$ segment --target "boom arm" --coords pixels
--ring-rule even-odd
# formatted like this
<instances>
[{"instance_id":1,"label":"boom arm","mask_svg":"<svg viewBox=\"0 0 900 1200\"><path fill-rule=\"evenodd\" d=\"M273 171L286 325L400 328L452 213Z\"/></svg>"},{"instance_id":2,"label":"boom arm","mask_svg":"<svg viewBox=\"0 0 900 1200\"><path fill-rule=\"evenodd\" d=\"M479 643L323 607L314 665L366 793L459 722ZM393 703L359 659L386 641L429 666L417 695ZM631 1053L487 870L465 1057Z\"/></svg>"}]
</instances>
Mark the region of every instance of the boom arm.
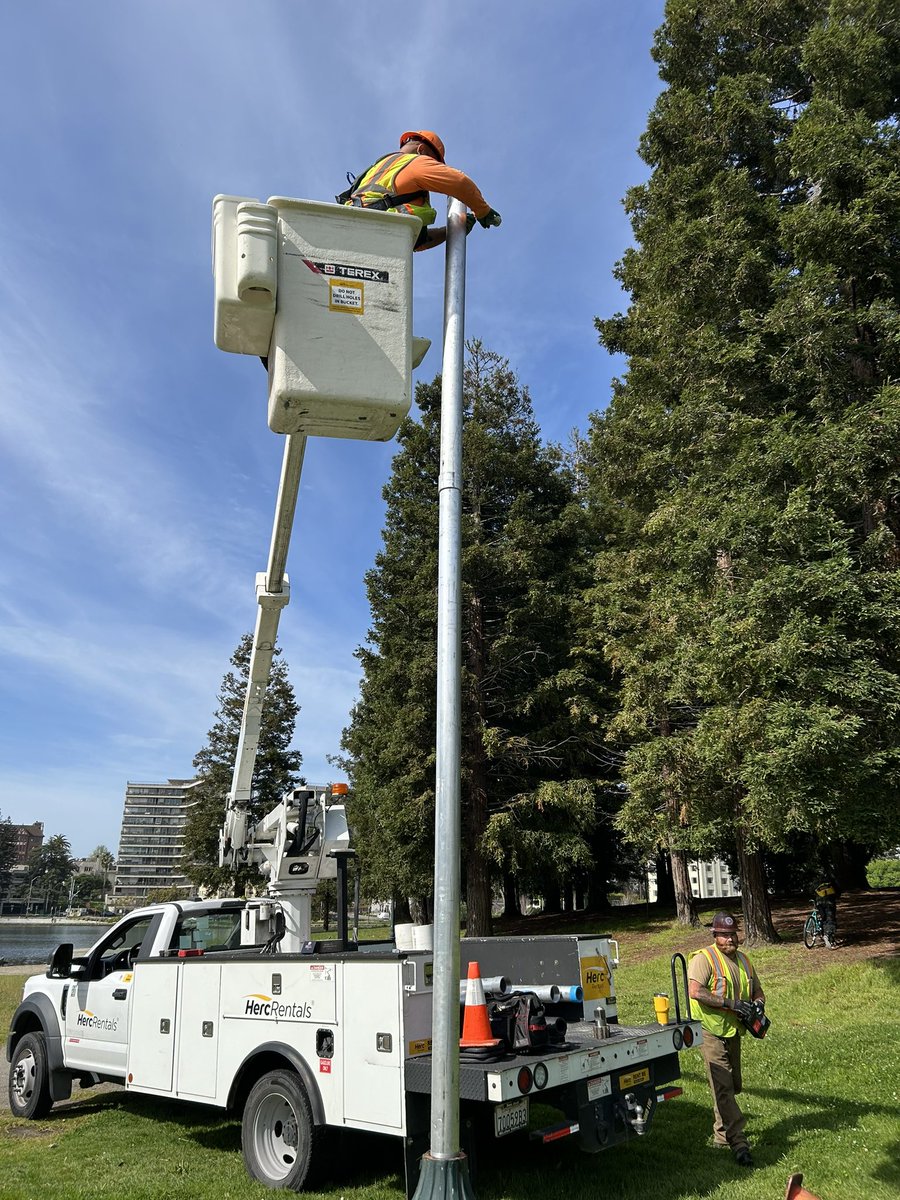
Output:
<instances>
[{"instance_id":1,"label":"boom arm","mask_svg":"<svg viewBox=\"0 0 900 1200\"><path fill-rule=\"evenodd\" d=\"M219 863L234 869L247 859L248 825L252 780L258 748L261 721L281 611L289 601L289 584L285 571L307 439L305 434L290 434L286 439L267 570L257 575L256 592L259 607L252 645L247 688L231 789L227 798L225 818L220 835Z\"/></svg>"}]
</instances>

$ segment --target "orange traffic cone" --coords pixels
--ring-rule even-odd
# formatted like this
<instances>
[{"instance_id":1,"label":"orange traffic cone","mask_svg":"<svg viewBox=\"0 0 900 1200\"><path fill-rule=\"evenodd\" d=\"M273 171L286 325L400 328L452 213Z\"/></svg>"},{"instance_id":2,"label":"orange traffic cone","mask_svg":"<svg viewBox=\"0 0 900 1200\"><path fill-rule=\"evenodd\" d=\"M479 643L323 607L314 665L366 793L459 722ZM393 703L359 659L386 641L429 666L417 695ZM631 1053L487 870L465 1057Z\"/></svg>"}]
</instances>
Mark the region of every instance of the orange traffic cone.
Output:
<instances>
[{"instance_id":1,"label":"orange traffic cone","mask_svg":"<svg viewBox=\"0 0 900 1200\"><path fill-rule=\"evenodd\" d=\"M819 1198L802 1186L803 1177L802 1173L795 1173L789 1178L787 1188L785 1195L785 1200L819 1200Z\"/></svg>"},{"instance_id":2,"label":"orange traffic cone","mask_svg":"<svg viewBox=\"0 0 900 1200\"><path fill-rule=\"evenodd\" d=\"M473 960L468 967L463 1028L459 1047L497 1047L501 1040L492 1036L479 964Z\"/></svg>"}]
</instances>

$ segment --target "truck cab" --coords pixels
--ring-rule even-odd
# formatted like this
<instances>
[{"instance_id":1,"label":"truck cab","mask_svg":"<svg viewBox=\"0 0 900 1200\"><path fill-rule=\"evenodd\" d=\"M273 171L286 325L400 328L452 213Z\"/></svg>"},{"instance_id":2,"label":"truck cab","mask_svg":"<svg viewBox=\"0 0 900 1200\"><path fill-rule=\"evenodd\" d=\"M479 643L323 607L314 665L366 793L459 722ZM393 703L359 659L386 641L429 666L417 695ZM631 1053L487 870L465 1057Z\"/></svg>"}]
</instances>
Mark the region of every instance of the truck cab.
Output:
<instances>
[{"instance_id":1,"label":"truck cab","mask_svg":"<svg viewBox=\"0 0 900 1200\"><path fill-rule=\"evenodd\" d=\"M11 1064L12 1080L10 1099L13 1112L19 1116L39 1116L55 1101L70 1097L73 1077L85 1086L104 1080L125 1081L135 962L190 951L238 948L248 902L236 899L175 902L146 907L128 914L111 928L83 955L75 957L70 943L57 947L46 973L26 980L22 1001L13 1016L7 1041L7 1057Z\"/></svg>"}]
</instances>

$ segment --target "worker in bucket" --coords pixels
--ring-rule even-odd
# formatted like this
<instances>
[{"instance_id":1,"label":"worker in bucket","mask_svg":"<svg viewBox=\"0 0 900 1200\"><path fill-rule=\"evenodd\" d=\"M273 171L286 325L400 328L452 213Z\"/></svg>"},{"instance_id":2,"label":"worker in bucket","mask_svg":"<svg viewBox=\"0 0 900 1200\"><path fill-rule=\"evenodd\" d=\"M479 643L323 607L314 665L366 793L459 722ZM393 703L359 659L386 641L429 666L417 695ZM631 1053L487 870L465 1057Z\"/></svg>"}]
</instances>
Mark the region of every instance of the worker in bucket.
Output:
<instances>
[{"instance_id":1,"label":"worker in bucket","mask_svg":"<svg viewBox=\"0 0 900 1200\"><path fill-rule=\"evenodd\" d=\"M712 923L713 944L698 951L692 958L688 970L689 992L693 1016L701 1022L703 1030L701 1049L705 1062L714 1108L713 1141L715 1146L730 1148L738 1165L752 1168L753 1162L745 1131L745 1118L735 1098L742 1090L741 1061L741 1043L747 1025L756 1011L753 1002L765 1003L765 997L757 976L749 960L738 948L738 932L736 920L729 912L717 912Z\"/></svg>"},{"instance_id":2,"label":"worker in bucket","mask_svg":"<svg viewBox=\"0 0 900 1200\"><path fill-rule=\"evenodd\" d=\"M398 150L382 156L353 181L348 189L335 198L338 203L379 210L409 213L420 218L423 227L413 249L422 250L442 245L446 239L446 227L431 228L438 216L431 204L429 193L433 191L455 198L472 210L467 216L467 234L477 221L485 229L502 224L500 214L488 205L475 183L462 172L446 165L444 143L433 130L405 131L401 136Z\"/></svg>"}]
</instances>

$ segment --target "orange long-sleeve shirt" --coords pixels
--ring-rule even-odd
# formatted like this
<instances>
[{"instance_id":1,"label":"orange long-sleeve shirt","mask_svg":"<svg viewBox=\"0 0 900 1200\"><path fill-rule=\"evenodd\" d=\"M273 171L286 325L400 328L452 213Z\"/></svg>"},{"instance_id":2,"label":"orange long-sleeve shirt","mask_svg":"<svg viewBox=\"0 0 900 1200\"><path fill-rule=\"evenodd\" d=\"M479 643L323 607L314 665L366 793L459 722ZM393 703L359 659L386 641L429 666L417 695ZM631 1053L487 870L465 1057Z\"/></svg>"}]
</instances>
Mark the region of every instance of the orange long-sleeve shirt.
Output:
<instances>
[{"instance_id":1,"label":"orange long-sleeve shirt","mask_svg":"<svg viewBox=\"0 0 900 1200\"><path fill-rule=\"evenodd\" d=\"M420 190L451 196L459 200L474 212L477 219L485 216L491 208L473 181L461 171L445 165L424 154L416 155L415 160L400 170L395 178L392 186L395 194L406 194Z\"/></svg>"}]
</instances>

